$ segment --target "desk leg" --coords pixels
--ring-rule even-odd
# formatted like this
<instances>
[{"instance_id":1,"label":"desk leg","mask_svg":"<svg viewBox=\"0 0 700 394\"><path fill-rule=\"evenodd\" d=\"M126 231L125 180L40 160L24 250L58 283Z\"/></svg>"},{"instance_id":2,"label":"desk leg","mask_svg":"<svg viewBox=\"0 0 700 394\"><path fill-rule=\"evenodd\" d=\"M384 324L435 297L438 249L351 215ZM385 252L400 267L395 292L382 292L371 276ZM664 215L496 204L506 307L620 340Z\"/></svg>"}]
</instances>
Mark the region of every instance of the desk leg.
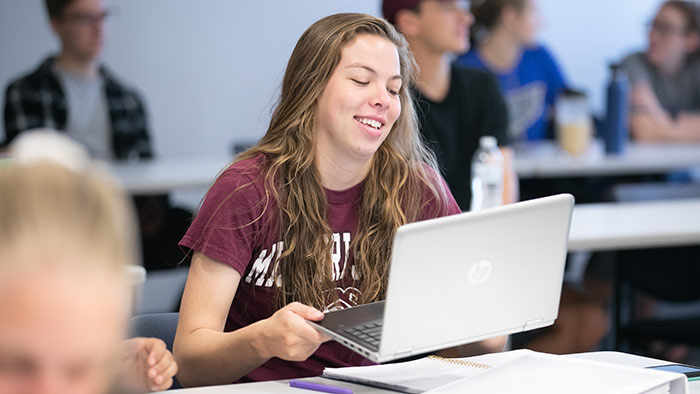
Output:
<instances>
[{"instance_id":1,"label":"desk leg","mask_svg":"<svg viewBox=\"0 0 700 394\"><path fill-rule=\"evenodd\" d=\"M623 315L624 283L622 276L622 270L619 253L615 252L604 252L609 255L606 263L611 265L610 278L612 289L608 307L609 309L610 323L609 332L603 342L601 347L606 350L612 350L619 351L623 344L622 332L621 328Z\"/></svg>"},{"instance_id":2,"label":"desk leg","mask_svg":"<svg viewBox=\"0 0 700 394\"><path fill-rule=\"evenodd\" d=\"M623 333L623 328L628 321L629 323L632 298L628 283L624 279L623 270L624 270L621 253L615 251L613 255L614 279L614 290L612 310L613 319L611 323L611 329L614 334L611 346L612 350L627 352L629 351L629 344Z\"/></svg>"}]
</instances>

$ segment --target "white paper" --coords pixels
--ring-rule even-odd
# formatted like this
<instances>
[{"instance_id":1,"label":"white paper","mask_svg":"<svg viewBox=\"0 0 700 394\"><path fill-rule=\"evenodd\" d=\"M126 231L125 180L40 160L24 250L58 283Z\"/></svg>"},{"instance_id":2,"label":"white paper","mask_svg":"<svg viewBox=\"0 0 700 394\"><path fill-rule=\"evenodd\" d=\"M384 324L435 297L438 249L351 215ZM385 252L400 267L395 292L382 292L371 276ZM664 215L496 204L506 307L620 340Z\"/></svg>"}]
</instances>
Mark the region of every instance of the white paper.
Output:
<instances>
[{"instance_id":1,"label":"white paper","mask_svg":"<svg viewBox=\"0 0 700 394\"><path fill-rule=\"evenodd\" d=\"M664 371L659 371L594 361L568 358L546 354L531 352L511 362L490 370L481 376L466 378L445 386L429 391L429 393L493 393L516 392L523 394L547 394L551 393L584 394L639 394L643 393L654 394L671 393L671 380L686 380L677 374L659 373ZM676 382L674 394L684 394L688 388L685 382Z\"/></svg>"},{"instance_id":2,"label":"white paper","mask_svg":"<svg viewBox=\"0 0 700 394\"><path fill-rule=\"evenodd\" d=\"M550 393L585 394L684 394L688 392L687 378L680 374L604 362L560 356L523 350L517 350L459 359L452 363L445 360L426 358L409 362L374 366L342 368L326 368L323 376L411 393L499 393L546 394ZM463 365L464 361L491 366L487 369Z\"/></svg>"},{"instance_id":3,"label":"white paper","mask_svg":"<svg viewBox=\"0 0 700 394\"><path fill-rule=\"evenodd\" d=\"M337 368L325 368L323 376L339 379L379 386L410 389L405 392L422 392L449 384L465 378L471 378L482 374L490 370L451 363L439 359L423 358L422 359L401 363L361 367ZM464 361L485 364L493 368L515 359L521 355L523 351L513 351L459 359Z\"/></svg>"}]
</instances>

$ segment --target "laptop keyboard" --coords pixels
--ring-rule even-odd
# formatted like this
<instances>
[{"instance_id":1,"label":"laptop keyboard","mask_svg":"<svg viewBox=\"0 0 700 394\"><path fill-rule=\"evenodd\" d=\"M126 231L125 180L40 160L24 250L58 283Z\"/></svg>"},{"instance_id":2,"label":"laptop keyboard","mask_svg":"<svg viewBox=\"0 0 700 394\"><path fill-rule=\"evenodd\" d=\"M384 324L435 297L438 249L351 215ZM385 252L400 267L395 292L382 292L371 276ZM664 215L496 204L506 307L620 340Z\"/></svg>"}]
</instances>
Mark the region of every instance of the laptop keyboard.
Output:
<instances>
[{"instance_id":1,"label":"laptop keyboard","mask_svg":"<svg viewBox=\"0 0 700 394\"><path fill-rule=\"evenodd\" d=\"M380 338L381 340L382 320L367 323L344 329L345 334L352 338L357 342L363 343L370 349L377 350L379 346Z\"/></svg>"}]
</instances>

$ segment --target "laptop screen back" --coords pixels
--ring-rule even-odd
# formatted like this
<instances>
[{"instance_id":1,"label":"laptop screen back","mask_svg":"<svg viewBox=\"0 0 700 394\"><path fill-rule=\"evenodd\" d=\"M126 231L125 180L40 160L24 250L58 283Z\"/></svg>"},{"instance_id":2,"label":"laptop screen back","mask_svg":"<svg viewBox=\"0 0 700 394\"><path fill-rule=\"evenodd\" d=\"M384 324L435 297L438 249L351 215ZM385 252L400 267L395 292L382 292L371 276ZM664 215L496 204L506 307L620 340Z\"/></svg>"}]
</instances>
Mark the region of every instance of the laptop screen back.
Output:
<instances>
[{"instance_id":1,"label":"laptop screen back","mask_svg":"<svg viewBox=\"0 0 700 394\"><path fill-rule=\"evenodd\" d=\"M557 315L563 275L573 198L569 195L558 195L473 213L466 213L403 226L397 231L394 241L384 317L384 328L380 350L382 355L424 352L551 324Z\"/></svg>"}]
</instances>

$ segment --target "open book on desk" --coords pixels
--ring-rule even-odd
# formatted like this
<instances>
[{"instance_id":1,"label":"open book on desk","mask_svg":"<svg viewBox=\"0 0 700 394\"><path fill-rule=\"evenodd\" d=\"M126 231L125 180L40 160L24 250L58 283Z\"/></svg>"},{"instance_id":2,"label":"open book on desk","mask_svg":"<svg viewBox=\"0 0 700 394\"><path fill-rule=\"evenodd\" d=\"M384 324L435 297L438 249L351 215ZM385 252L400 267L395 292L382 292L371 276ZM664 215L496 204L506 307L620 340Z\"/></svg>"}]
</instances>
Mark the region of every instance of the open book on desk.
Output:
<instances>
[{"instance_id":1,"label":"open book on desk","mask_svg":"<svg viewBox=\"0 0 700 394\"><path fill-rule=\"evenodd\" d=\"M517 393L534 394L551 393L602 394L606 393L625 394L684 394L689 391L685 375L597 361L571 358L525 350L507 352L457 359L449 359L432 356L410 362L362 367L336 368L325 368L324 377L373 386L406 393Z\"/></svg>"}]
</instances>

